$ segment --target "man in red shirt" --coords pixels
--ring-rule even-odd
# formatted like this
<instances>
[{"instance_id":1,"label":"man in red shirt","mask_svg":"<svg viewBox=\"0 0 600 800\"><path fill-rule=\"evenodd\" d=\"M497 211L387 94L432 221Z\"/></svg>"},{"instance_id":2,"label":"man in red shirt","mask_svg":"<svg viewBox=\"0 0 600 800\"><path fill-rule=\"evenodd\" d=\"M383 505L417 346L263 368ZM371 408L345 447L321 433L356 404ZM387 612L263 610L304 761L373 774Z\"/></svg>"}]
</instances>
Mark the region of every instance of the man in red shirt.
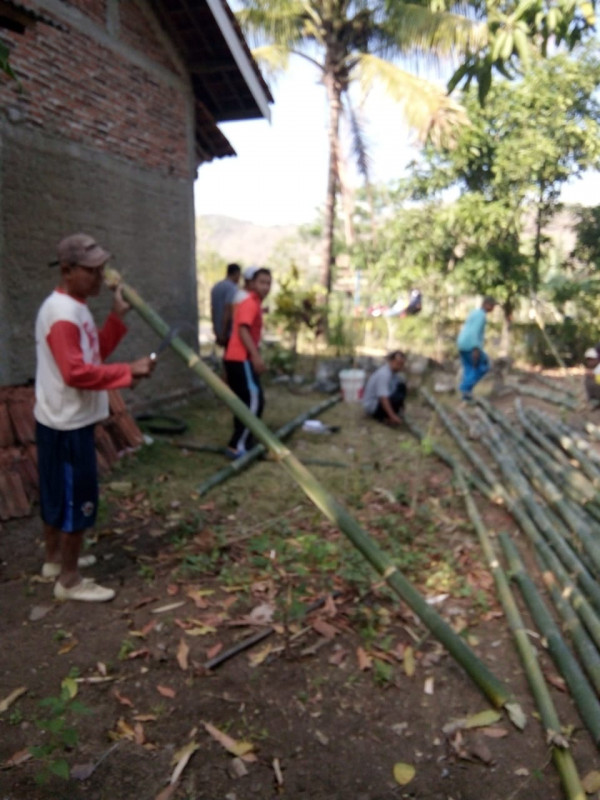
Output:
<instances>
[{"instance_id":1,"label":"man in red shirt","mask_svg":"<svg viewBox=\"0 0 600 800\"><path fill-rule=\"evenodd\" d=\"M261 417L264 406L264 396L259 377L266 369L259 350L262 326L262 303L270 291L272 279L270 269L258 268L249 284L250 295L235 307L232 333L225 354L224 362L228 383L233 392L240 398L257 417ZM234 417L234 429L226 451L227 456L232 459L236 459L253 447L254 441L251 433L240 420Z\"/></svg>"}]
</instances>

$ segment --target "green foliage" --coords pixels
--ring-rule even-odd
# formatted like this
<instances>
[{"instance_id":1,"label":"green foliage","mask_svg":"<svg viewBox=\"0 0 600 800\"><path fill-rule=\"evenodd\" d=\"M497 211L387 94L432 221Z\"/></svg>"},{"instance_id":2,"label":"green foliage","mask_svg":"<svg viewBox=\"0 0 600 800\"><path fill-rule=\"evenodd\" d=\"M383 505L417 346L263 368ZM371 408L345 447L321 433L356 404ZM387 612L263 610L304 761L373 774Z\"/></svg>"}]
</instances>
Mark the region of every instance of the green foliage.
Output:
<instances>
[{"instance_id":1,"label":"green foliage","mask_svg":"<svg viewBox=\"0 0 600 800\"><path fill-rule=\"evenodd\" d=\"M490 91L493 75L513 78L522 73L526 73L540 56L546 57L549 46L553 53L559 46L571 50L594 32L595 22L594 1L553 0L547 3L542 0L522 0L507 3L500 0L489 0L484 4L475 3L472 7L477 17L486 18L486 35L482 36L449 81L449 91L461 85L467 90L472 81L477 81L478 101L483 104Z\"/></svg>"},{"instance_id":2,"label":"green foliage","mask_svg":"<svg viewBox=\"0 0 600 800\"><path fill-rule=\"evenodd\" d=\"M582 274L568 264L566 253L560 253L545 230L559 208L559 196L565 182L600 164L600 107L595 90L600 81L600 60L596 49L590 46L579 53L578 58L563 56L537 61L519 82L500 81L491 88L484 108L472 90L464 99L471 123L462 129L454 147L426 148L421 165L414 165L414 176L408 185L401 185L389 201L396 211L380 237L372 282L390 289L418 285L425 297L433 300L440 316L451 309L452 294L494 293L509 320L522 298L540 294L551 300L583 300ZM577 258L594 260L600 253L593 245L597 222L592 213L581 216L582 243ZM406 206L407 188L418 205Z\"/></svg>"},{"instance_id":3,"label":"green foliage","mask_svg":"<svg viewBox=\"0 0 600 800\"><path fill-rule=\"evenodd\" d=\"M75 748L78 743L78 735L70 720L72 715L91 713L90 709L76 699L77 687L74 677L70 676L62 680L60 695L47 697L40 701L39 706L44 711L43 715L35 719L35 725L44 734L44 744L29 747L32 756L41 762L41 768L36 774L36 782L43 784L53 775L68 780L70 776L69 766L63 754Z\"/></svg>"},{"instance_id":4,"label":"green foliage","mask_svg":"<svg viewBox=\"0 0 600 800\"><path fill-rule=\"evenodd\" d=\"M14 80L17 80L16 76L9 62L9 56L10 52L8 47L0 40L0 72L2 72L6 75Z\"/></svg>"},{"instance_id":5,"label":"green foliage","mask_svg":"<svg viewBox=\"0 0 600 800\"><path fill-rule=\"evenodd\" d=\"M324 318L323 293L317 288L306 288L300 278L300 274L297 266L293 263L288 275L280 280L278 293L275 299L275 306L273 317L290 339L292 353L296 352L298 337L302 329L308 330L315 337L324 331Z\"/></svg>"}]
</instances>

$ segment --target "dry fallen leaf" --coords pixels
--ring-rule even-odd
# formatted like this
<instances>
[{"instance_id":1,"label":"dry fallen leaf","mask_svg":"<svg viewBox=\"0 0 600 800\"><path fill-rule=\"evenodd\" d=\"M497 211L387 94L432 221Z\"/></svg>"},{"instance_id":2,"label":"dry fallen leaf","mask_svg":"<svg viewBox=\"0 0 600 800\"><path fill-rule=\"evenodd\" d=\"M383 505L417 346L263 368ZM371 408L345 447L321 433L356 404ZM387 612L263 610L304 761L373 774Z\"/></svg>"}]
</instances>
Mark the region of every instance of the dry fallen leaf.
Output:
<instances>
[{"instance_id":1,"label":"dry fallen leaf","mask_svg":"<svg viewBox=\"0 0 600 800\"><path fill-rule=\"evenodd\" d=\"M186 601L179 601L169 604L153 609L151 609L151 613L158 614L165 613L180 607L184 605Z\"/></svg>"},{"instance_id":2,"label":"dry fallen leaf","mask_svg":"<svg viewBox=\"0 0 600 800\"><path fill-rule=\"evenodd\" d=\"M194 752L199 749L199 745L195 741L191 741L186 745L174 754L172 761L176 766L170 778L170 784L174 785L178 780Z\"/></svg>"},{"instance_id":3,"label":"dry fallen leaf","mask_svg":"<svg viewBox=\"0 0 600 800\"><path fill-rule=\"evenodd\" d=\"M405 673L408 677L412 677L415 673L415 661L413 648L410 646L406 646L404 650L403 657L403 664Z\"/></svg>"},{"instance_id":4,"label":"dry fallen leaf","mask_svg":"<svg viewBox=\"0 0 600 800\"><path fill-rule=\"evenodd\" d=\"M393 768L393 772L394 778L398 784L403 786L408 784L414 777L416 773L415 767L407 763L397 762Z\"/></svg>"},{"instance_id":5,"label":"dry fallen leaf","mask_svg":"<svg viewBox=\"0 0 600 800\"><path fill-rule=\"evenodd\" d=\"M202 636L217 632L215 627L208 625L203 625L203 626L186 629L185 633L190 636Z\"/></svg>"},{"instance_id":6,"label":"dry fallen leaf","mask_svg":"<svg viewBox=\"0 0 600 800\"><path fill-rule=\"evenodd\" d=\"M328 663L335 666L341 666L347 657L348 651L342 647L338 647L328 659Z\"/></svg>"},{"instance_id":7,"label":"dry fallen leaf","mask_svg":"<svg viewBox=\"0 0 600 800\"><path fill-rule=\"evenodd\" d=\"M2 769L9 769L13 767L18 766L32 758L32 755L28 747L24 749L16 752L9 758L2 763Z\"/></svg>"},{"instance_id":8,"label":"dry fallen leaf","mask_svg":"<svg viewBox=\"0 0 600 800\"><path fill-rule=\"evenodd\" d=\"M370 670L372 666L372 658L366 652L363 648L359 646L356 651L359 669L362 671Z\"/></svg>"},{"instance_id":9,"label":"dry fallen leaf","mask_svg":"<svg viewBox=\"0 0 600 800\"><path fill-rule=\"evenodd\" d=\"M121 717L117 722L115 730L109 732L109 738L113 740L127 739L133 741L134 741L135 737L134 729Z\"/></svg>"},{"instance_id":10,"label":"dry fallen leaf","mask_svg":"<svg viewBox=\"0 0 600 800\"><path fill-rule=\"evenodd\" d=\"M60 648L58 651L58 655L62 655L67 654L73 650L78 644L78 640L74 637L70 637Z\"/></svg>"},{"instance_id":11,"label":"dry fallen leaf","mask_svg":"<svg viewBox=\"0 0 600 800\"><path fill-rule=\"evenodd\" d=\"M502 738L508 735L508 731L504 728L500 727L481 727L481 733L490 738Z\"/></svg>"},{"instance_id":12,"label":"dry fallen leaf","mask_svg":"<svg viewBox=\"0 0 600 800\"><path fill-rule=\"evenodd\" d=\"M253 608L250 612L248 616L249 621L253 624L266 625L271 624L275 610L272 604L265 602Z\"/></svg>"},{"instance_id":13,"label":"dry fallen leaf","mask_svg":"<svg viewBox=\"0 0 600 800\"><path fill-rule=\"evenodd\" d=\"M27 692L27 687L19 687L12 692L0 702L0 713L2 713L8 709L20 696Z\"/></svg>"},{"instance_id":14,"label":"dry fallen leaf","mask_svg":"<svg viewBox=\"0 0 600 800\"><path fill-rule=\"evenodd\" d=\"M560 691L565 692L567 691L567 686L565 681L562 677L555 673L550 671L545 671L545 677L548 682L553 686Z\"/></svg>"},{"instance_id":15,"label":"dry fallen leaf","mask_svg":"<svg viewBox=\"0 0 600 800\"><path fill-rule=\"evenodd\" d=\"M189 647L183 638L181 637L177 653L177 661L180 668L184 671L188 669L188 658L190 649Z\"/></svg>"},{"instance_id":16,"label":"dry fallen leaf","mask_svg":"<svg viewBox=\"0 0 600 800\"><path fill-rule=\"evenodd\" d=\"M134 740L136 744L143 745L145 742L145 733L142 724L138 721L134 727Z\"/></svg>"},{"instance_id":17,"label":"dry fallen leaf","mask_svg":"<svg viewBox=\"0 0 600 800\"><path fill-rule=\"evenodd\" d=\"M220 744L230 753L241 758L247 762L252 762L257 761L257 757L252 751L254 747L253 743L242 741L237 741L211 724L204 722L203 725L206 731Z\"/></svg>"},{"instance_id":18,"label":"dry fallen leaf","mask_svg":"<svg viewBox=\"0 0 600 800\"><path fill-rule=\"evenodd\" d=\"M250 654L249 659L250 665L254 667L262 664L271 653L272 649L272 644L268 644L256 652Z\"/></svg>"},{"instance_id":19,"label":"dry fallen leaf","mask_svg":"<svg viewBox=\"0 0 600 800\"><path fill-rule=\"evenodd\" d=\"M332 595L328 594L325 600L323 607L323 611L325 615L331 618L335 617L337 614L337 607L334 599Z\"/></svg>"},{"instance_id":20,"label":"dry fallen leaf","mask_svg":"<svg viewBox=\"0 0 600 800\"><path fill-rule=\"evenodd\" d=\"M219 642L214 645L206 651L206 655L208 660L214 658L223 648L223 643Z\"/></svg>"},{"instance_id":21,"label":"dry fallen leaf","mask_svg":"<svg viewBox=\"0 0 600 800\"><path fill-rule=\"evenodd\" d=\"M123 705L128 706L133 708L134 704L128 697L121 695L116 688L113 692L114 697Z\"/></svg>"},{"instance_id":22,"label":"dry fallen leaf","mask_svg":"<svg viewBox=\"0 0 600 800\"><path fill-rule=\"evenodd\" d=\"M157 685L156 688L159 693L163 696L171 699L175 698L176 694L175 690L169 687L161 685Z\"/></svg>"},{"instance_id":23,"label":"dry fallen leaf","mask_svg":"<svg viewBox=\"0 0 600 800\"><path fill-rule=\"evenodd\" d=\"M175 784L170 784L156 796L155 800L170 800L177 788Z\"/></svg>"},{"instance_id":24,"label":"dry fallen leaf","mask_svg":"<svg viewBox=\"0 0 600 800\"><path fill-rule=\"evenodd\" d=\"M317 617L312 623L312 628L318 633L325 638L329 640L333 639L338 633L338 630L332 625L327 622L321 618Z\"/></svg>"},{"instance_id":25,"label":"dry fallen leaf","mask_svg":"<svg viewBox=\"0 0 600 800\"><path fill-rule=\"evenodd\" d=\"M284 782L279 759L274 757L272 764L276 779L277 785L282 786Z\"/></svg>"},{"instance_id":26,"label":"dry fallen leaf","mask_svg":"<svg viewBox=\"0 0 600 800\"><path fill-rule=\"evenodd\" d=\"M148 648L142 648L132 652L127 655L127 660L132 660L138 658L150 656L150 652Z\"/></svg>"}]
</instances>

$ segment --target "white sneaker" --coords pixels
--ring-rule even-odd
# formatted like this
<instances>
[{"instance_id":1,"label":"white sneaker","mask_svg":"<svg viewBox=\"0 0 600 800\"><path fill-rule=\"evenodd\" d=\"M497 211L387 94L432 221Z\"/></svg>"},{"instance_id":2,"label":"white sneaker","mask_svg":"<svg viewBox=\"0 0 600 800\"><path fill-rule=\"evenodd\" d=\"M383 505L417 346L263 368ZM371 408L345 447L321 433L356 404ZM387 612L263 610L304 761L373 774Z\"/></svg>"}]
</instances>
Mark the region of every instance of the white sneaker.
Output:
<instances>
[{"instance_id":1,"label":"white sneaker","mask_svg":"<svg viewBox=\"0 0 600 800\"><path fill-rule=\"evenodd\" d=\"M84 579L80 582L72 587L65 587L58 580L55 584L54 589L54 596L58 599L63 601L68 600L77 600L87 602L105 602L111 600L115 597L115 590L100 586L90 579Z\"/></svg>"},{"instance_id":2,"label":"white sneaker","mask_svg":"<svg viewBox=\"0 0 600 800\"><path fill-rule=\"evenodd\" d=\"M59 576L61 571L61 564L52 562L44 562L41 573L42 577L49 578L55 578ZM91 566L96 563L97 559L93 554L81 556L78 560L78 568L85 568Z\"/></svg>"}]
</instances>

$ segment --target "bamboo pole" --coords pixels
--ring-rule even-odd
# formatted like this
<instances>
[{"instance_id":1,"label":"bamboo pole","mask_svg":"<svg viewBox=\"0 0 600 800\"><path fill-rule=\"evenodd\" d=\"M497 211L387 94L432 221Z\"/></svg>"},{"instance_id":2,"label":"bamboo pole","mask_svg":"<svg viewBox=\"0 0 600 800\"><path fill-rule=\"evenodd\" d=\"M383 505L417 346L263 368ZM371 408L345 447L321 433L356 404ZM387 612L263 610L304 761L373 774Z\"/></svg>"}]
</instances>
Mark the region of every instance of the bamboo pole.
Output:
<instances>
[{"instance_id":1,"label":"bamboo pole","mask_svg":"<svg viewBox=\"0 0 600 800\"><path fill-rule=\"evenodd\" d=\"M436 412L444 425L448 431L453 437L458 446L480 473L489 486L500 494L502 490L500 482L488 465L468 444L451 420L449 415L441 404L437 402L433 396L425 389L421 389L420 394L431 406Z\"/></svg>"},{"instance_id":2,"label":"bamboo pole","mask_svg":"<svg viewBox=\"0 0 600 800\"><path fill-rule=\"evenodd\" d=\"M522 661L526 676L535 699L546 734L547 741L552 742L552 756L568 800L583 800L585 794L572 756L561 736L561 725L538 661L537 656L528 636L527 631L511 591L507 578L498 561L491 540L475 503L467 487L462 475L459 470L456 475L459 486L465 499L469 516L474 526L497 587L498 593Z\"/></svg>"},{"instance_id":3,"label":"bamboo pole","mask_svg":"<svg viewBox=\"0 0 600 800\"><path fill-rule=\"evenodd\" d=\"M553 516L551 511L543 506L535 499L531 486L519 469L517 463L504 446L503 442L490 425L488 431L491 441L482 440L487 444L488 450L499 466L503 476L516 495L516 498L499 483L493 492L499 491L504 498L508 509L526 534L535 545L544 550L550 545L575 580L591 599L596 607L600 608L600 587L565 539L569 536L569 531Z\"/></svg>"},{"instance_id":4,"label":"bamboo pole","mask_svg":"<svg viewBox=\"0 0 600 800\"><path fill-rule=\"evenodd\" d=\"M338 527L375 570L380 573L392 591L406 603L463 668L492 704L500 708L510 703L512 695L506 686L492 673L466 644L434 610L400 572L393 562L358 523L272 433L212 371L189 346L178 337L174 337L169 345L182 359L218 396L271 452L279 464L287 471L324 515ZM134 289L123 283L117 271L105 269L105 277L112 287L121 286L123 297L163 339L170 327L150 308Z\"/></svg>"},{"instance_id":5,"label":"bamboo pole","mask_svg":"<svg viewBox=\"0 0 600 800\"><path fill-rule=\"evenodd\" d=\"M512 372L517 374L518 377L523 378L527 380L532 379L555 391L557 390L557 385L554 380L538 372L528 372L523 370L513 369ZM577 402L579 399L579 394L569 389L565 389L563 385L561 385L559 391L564 394L570 397Z\"/></svg>"},{"instance_id":6,"label":"bamboo pole","mask_svg":"<svg viewBox=\"0 0 600 800\"><path fill-rule=\"evenodd\" d=\"M243 471L268 450L263 444L259 443L241 457L219 470L200 484L196 490L199 496L203 496L211 489ZM286 438L308 419L321 413L336 403L341 399L341 394L325 400L287 423L276 431L275 436L280 440Z\"/></svg>"},{"instance_id":7,"label":"bamboo pole","mask_svg":"<svg viewBox=\"0 0 600 800\"><path fill-rule=\"evenodd\" d=\"M589 620L583 612L590 609L586 601L566 575L556 569L556 562L548 558L548 551L543 554L538 549L537 554L538 562L542 570L544 583L550 593L555 606L563 621L565 630L569 635L584 667L597 692L600 693L600 655L597 648L597 639L591 632L593 628L588 627ZM599 622L595 617L595 626Z\"/></svg>"},{"instance_id":8,"label":"bamboo pole","mask_svg":"<svg viewBox=\"0 0 600 800\"><path fill-rule=\"evenodd\" d=\"M519 394L524 395L532 396L558 406L563 406L575 411L578 407L578 401L573 399L571 395L564 395L554 391L545 391L536 387L519 384L508 380L504 385Z\"/></svg>"},{"instance_id":9,"label":"bamboo pole","mask_svg":"<svg viewBox=\"0 0 600 800\"><path fill-rule=\"evenodd\" d=\"M505 532L500 532L499 541L508 565L509 574L517 583L531 615L538 629L544 638L549 652L557 668L565 680L582 719L597 745L600 743L600 702L562 636L559 629L541 597L533 581L526 571L516 546Z\"/></svg>"},{"instance_id":10,"label":"bamboo pole","mask_svg":"<svg viewBox=\"0 0 600 800\"><path fill-rule=\"evenodd\" d=\"M565 452L579 463L582 470L592 483L596 489L600 489L600 471L598 468L577 445L573 437L565 434L560 430L549 416L541 413L535 409L529 409L528 412L535 422L545 430L553 438L557 441Z\"/></svg>"},{"instance_id":11,"label":"bamboo pole","mask_svg":"<svg viewBox=\"0 0 600 800\"><path fill-rule=\"evenodd\" d=\"M483 401L482 406L488 415L498 422L506 436L513 440L513 450L515 455L541 496L555 509L566 524L569 531L569 537L579 548L583 547L595 568L596 575L600 577L600 545L595 538L593 530L578 507L572 506L567 500L563 492L547 475L538 464L549 461L543 452L537 452L537 460L531 457L524 446L524 439L501 413ZM548 465L548 471L552 470Z\"/></svg>"}]
</instances>

